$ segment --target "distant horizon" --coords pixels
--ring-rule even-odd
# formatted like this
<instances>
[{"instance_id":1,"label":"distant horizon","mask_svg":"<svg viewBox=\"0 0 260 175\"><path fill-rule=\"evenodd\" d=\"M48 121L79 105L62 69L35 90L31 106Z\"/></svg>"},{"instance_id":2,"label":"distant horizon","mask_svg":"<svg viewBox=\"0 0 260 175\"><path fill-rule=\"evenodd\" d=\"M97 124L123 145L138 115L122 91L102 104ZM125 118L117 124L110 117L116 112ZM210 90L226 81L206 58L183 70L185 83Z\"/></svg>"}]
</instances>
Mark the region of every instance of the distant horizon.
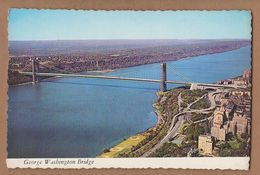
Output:
<instances>
[{"instance_id":1,"label":"distant horizon","mask_svg":"<svg viewBox=\"0 0 260 175\"><path fill-rule=\"evenodd\" d=\"M251 41L251 38L247 39L249 38L224 38L220 39L66 39L54 40L50 39L42 40L10 40L7 42L21 42L26 41L24 42L31 41L40 41L38 42L45 41L111 41L112 40L116 41L116 40L118 41L123 40L121 41L125 40L123 41L132 40L130 41L137 40L178 40L185 41L183 40L189 41L202 40L206 40L204 41L209 40L209 41L212 40L224 40L222 41L227 40L244 40Z\"/></svg>"}]
</instances>

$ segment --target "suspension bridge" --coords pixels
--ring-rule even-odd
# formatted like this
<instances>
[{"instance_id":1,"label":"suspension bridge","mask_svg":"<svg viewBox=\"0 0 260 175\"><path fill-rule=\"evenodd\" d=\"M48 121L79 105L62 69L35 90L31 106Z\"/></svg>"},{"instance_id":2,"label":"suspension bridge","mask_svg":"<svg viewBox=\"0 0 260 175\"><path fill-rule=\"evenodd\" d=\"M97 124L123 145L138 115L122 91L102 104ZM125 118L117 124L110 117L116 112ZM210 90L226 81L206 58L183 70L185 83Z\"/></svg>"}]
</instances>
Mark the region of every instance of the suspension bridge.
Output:
<instances>
[{"instance_id":1,"label":"suspension bridge","mask_svg":"<svg viewBox=\"0 0 260 175\"><path fill-rule=\"evenodd\" d=\"M42 65L37 59L32 59L31 62L32 68L32 72L24 72L20 71L19 73L23 75L30 76L32 76L32 82L33 84L40 83L40 77L74 77L88 78L103 79L110 79L124 81L148 82L155 83L160 83L160 91L164 91L163 92L167 90L167 84L174 84L187 86L199 88L203 89L210 88L214 89L215 88L247 88L244 86L239 86L232 84L225 85L221 84L206 83L202 83L189 81L181 81L167 80L167 73L166 75L167 70L166 63L161 63L160 79L156 79L136 77L126 77L118 76L98 75L82 74L69 72L55 67L47 67L62 73L41 72L40 71L40 65L46 67L46 65Z\"/></svg>"}]
</instances>

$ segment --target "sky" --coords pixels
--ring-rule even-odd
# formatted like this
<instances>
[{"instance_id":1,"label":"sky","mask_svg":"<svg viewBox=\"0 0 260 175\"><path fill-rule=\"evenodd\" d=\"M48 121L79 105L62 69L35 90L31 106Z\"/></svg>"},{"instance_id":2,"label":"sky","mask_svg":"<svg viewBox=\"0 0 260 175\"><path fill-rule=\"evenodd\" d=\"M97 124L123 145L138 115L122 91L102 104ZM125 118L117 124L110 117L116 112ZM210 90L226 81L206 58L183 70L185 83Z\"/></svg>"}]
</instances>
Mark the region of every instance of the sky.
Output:
<instances>
[{"instance_id":1,"label":"sky","mask_svg":"<svg viewBox=\"0 0 260 175\"><path fill-rule=\"evenodd\" d=\"M9 36L9 40L74 40L97 39L251 39L251 15L250 11L99 11L77 10L48 10L26 9L10 9L9 14L9 23L8 28Z\"/></svg>"}]
</instances>

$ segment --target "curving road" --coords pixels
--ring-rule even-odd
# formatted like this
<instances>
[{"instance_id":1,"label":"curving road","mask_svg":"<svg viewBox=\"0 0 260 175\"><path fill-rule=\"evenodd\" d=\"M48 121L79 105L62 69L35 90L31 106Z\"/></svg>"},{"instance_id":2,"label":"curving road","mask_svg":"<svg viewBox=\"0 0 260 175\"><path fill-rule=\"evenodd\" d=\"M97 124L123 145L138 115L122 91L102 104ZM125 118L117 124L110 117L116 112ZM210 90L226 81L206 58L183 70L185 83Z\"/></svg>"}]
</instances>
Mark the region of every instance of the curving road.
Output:
<instances>
[{"instance_id":1,"label":"curving road","mask_svg":"<svg viewBox=\"0 0 260 175\"><path fill-rule=\"evenodd\" d=\"M151 149L143 154L141 157L147 157L157 150L158 149L165 143L169 141L170 138L174 136L177 132L184 118L184 114L187 113L197 112L198 113L208 113L216 108L216 105L215 98L217 94L221 93L221 91L217 91L219 92L211 92L207 94L205 94L188 105L187 108L186 108L182 110L184 111L180 112L173 117L172 123L170 127L166 136ZM209 108L201 109L190 109L191 106L195 103L201 99L205 97L207 95L210 102L210 106ZM178 98L178 103L180 109L181 99L181 95L179 95ZM211 119L209 118L211 117L207 118L205 119ZM205 120L204 118L203 120Z\"/></svg>"}]
</instances>

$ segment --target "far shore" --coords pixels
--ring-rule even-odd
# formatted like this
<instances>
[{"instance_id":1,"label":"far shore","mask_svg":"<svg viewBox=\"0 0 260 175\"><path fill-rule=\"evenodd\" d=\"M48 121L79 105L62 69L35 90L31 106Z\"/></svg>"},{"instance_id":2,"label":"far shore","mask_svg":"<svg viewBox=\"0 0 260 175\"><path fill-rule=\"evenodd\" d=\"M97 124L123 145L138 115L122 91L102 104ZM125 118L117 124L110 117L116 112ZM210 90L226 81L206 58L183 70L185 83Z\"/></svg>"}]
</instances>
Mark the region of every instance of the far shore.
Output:
<instances>
[{"instance_id":1,"label":"far shore","mask_svg":"<svg viewBox=\"0 0 260 175\"><path fill-rule=\"evenodd\" d=\"M118 68L114 69L100 70L97 70L87 71L87 73L100 74L112 72L118 70L125 69L123 68ZM23 82L25 83L21 83L10 85L9 86L13 87L17 86L28 85L32 83L33 82ZM220 52L218 52L206 54L204 55L209 55L221 53L227 52L235 50L242 48L241 46L240 48L238 48L231 50ZM176 61L188 59L190 59L194 58L189 56L187 57L181 58L177 60L173 60ZM138 65L126 67L125 68L135 67L145 65L150 65L148 64L141 64L143 65ZM58 76L53 76L55 77L44 78L47 79L54 79L60 77ZM149 63L152 64L157 64L156 62L154 63ZM199 56L203 56L201 55L196 55ZM247 46L242 46L245 47ZM195 55L194 57L196 57ZM75 73L77 73L76 71Z\"/></svg>"},{"instance_id":2,"label":"far shore","mask_svg":"<svg viewBox=\"0 0 260 175\"><path fill-rule=\"evenodd\" d=\"M116 70L118 69L116 69L114 70L103 70L89 71L86 73L99 74L100 74L112 72ZM23 83L22 83L11 85L8 86L12 87L20 86L32 84L32 82L25 82ZM49 77L42 80L54 79L62 77L60 76L52 76L54 77ZM77 74L76 72L75 74Z\"/></svg>"}]
</instances>

